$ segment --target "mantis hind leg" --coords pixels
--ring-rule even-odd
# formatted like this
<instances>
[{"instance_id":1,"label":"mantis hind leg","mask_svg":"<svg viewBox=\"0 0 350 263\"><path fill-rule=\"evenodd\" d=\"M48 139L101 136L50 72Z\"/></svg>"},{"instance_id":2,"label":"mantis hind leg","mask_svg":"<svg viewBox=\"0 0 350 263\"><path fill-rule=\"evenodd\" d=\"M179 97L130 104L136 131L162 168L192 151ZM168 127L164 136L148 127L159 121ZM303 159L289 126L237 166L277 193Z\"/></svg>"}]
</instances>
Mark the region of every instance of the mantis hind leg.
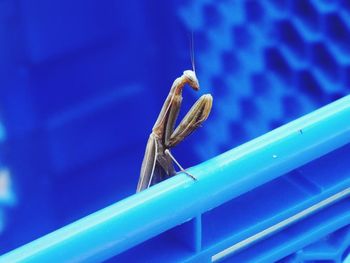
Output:
<instances>
[{"instance_id":1,"label":"mantis hind leg","mask_svg":"<svg viewBox=\"0 0 350 263\"><path fill-rule=\"evenodd\" d=\"M171 153L167 148L165 151L165 154L169 156L180 169L180 171L186 174L194 180L197 180L197 178L191 174L187 172L187 170L183 168L180 164Z\"/></svg>"}]
</instances>

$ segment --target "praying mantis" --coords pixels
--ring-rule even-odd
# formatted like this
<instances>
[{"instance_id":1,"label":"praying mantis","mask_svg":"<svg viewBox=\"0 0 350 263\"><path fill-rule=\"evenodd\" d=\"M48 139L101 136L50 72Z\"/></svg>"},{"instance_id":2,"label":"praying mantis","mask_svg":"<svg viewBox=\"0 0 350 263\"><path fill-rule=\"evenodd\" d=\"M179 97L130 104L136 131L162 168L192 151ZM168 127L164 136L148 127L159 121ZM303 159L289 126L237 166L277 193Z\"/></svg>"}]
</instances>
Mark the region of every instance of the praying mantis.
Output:
<instances>
[{"instance_id":1,"label":"praying mantis","mask_svg":"<svg viewBox=\"0 0 350 263\"><path fill-rule=\"evenodd\" d=\"M201 125L208 117L210 113L213 99L210 94L202 95L191 108L179 124L175 130L175 124L180 110L182 99L182 91L187 83L195 91L199 91L199 83L194 70L185 70L182 75L174 81L157 119L153 127L147 143L144 158L142 163L140 175L136 191L139 192L147 188L176 174L173 162L174 161L180 169L193 179L198 180L194 176L190 174L179 164L169 150L174 147L182 141Z\"/></svg>"}]
</instances>

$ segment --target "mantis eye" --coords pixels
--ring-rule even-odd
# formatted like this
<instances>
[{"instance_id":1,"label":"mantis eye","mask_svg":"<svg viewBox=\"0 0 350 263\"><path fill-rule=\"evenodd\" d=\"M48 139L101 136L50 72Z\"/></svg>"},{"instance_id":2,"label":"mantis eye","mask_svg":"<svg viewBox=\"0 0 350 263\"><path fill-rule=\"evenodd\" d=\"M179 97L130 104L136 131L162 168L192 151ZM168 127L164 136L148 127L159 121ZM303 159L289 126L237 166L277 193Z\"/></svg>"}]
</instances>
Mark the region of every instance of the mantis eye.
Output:
<instances>
[{"instance_id":1,"label":"mantis eye","mask_svg":"<svg viewBox=\"0 0 350 263\"><path fill-rule=\"evenodd\" d=\"M183 73L185 76L191 80L197 80L197 78L195 72L191 70L185 70Z\"/></svg>"}]
</instances>

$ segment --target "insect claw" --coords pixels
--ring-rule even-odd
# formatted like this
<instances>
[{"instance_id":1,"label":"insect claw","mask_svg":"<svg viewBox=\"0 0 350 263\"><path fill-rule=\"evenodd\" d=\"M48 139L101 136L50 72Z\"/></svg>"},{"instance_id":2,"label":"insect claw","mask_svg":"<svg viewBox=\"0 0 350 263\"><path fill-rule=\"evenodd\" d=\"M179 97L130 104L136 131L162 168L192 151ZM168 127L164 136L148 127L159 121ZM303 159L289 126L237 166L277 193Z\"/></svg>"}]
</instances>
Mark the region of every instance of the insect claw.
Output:
<instances>
[{"instance_id":1,"label":"insect claw","mask_svg":"<svg viewBox=\"0 0 350 263\"><path fill-rule=\"evenodd\" d=\"M196 178L196 177L189 173L185 170L181 171L184 172L186 174L195 181L199 180Z\"/></svg>"},{"instance_id":2,"label":"insect claw","mask_svg":"<svg viewBox=\"0 0 350 263\"><path fill-rule=\"evenodd\" d=\"M181 169L180 167L180 171L175 174L184 173L188 176L195 181L198 181L198 179L193 175L189 173L184 169Z\"/></svg>"}]
</instances>

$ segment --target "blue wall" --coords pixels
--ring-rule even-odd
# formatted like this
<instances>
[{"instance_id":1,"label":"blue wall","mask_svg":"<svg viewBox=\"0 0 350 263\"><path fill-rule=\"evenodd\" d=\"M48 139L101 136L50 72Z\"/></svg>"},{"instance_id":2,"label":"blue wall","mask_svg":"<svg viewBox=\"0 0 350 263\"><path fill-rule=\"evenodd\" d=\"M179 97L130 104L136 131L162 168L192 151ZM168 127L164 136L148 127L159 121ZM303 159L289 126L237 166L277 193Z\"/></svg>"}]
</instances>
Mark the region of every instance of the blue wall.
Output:
<instances>
[{"instance_id":1,"label":"blue wall","mask_svg":"<svg viewBox=\"0 0 350 263\"><path fill-rule=\"evenodd\" d=\"M173 2L153 1L152 5L139 1L51 1L33 0L13 1L5 0L0 2L0 117L6 132L6 140L1 143L1 164L10 169L12 181L17 198L17 206L5 210L6 225L0 236L0 253L7 251L134 193L146 142L154 121L174 79L191 66L188 45L188 31L177 14ZM188 166L199 161L191 147L187 145ZM186 94L189 104L195 100Z\"/></svg>"},{"instance_id":2,"label":"blue wall","mask_svg":"<svg viewBox=\"0 0 350 263\"><path fill-rule=\"evenodd\" d=\"M202 88L200 93L211 92L214 98L212 114L203 127L175 149L174 153L184 166L191 166L270 130L349 93L350 83L350 6L348 1L334 1L328 4L320 0L272 1L151 1L88 1L0 0L0 120L4 128L0 149L1 166L9 169L17 204L10 206L0 204L5 216L5 227L0 235L0 253L7 251L134 193L147 139L156 117L173 81L184 69L191 69L189 37L193 30L197 72ZM189 89L184 91L184 109L188 109L199 95Z\"/></svg>"}]
</instances>

